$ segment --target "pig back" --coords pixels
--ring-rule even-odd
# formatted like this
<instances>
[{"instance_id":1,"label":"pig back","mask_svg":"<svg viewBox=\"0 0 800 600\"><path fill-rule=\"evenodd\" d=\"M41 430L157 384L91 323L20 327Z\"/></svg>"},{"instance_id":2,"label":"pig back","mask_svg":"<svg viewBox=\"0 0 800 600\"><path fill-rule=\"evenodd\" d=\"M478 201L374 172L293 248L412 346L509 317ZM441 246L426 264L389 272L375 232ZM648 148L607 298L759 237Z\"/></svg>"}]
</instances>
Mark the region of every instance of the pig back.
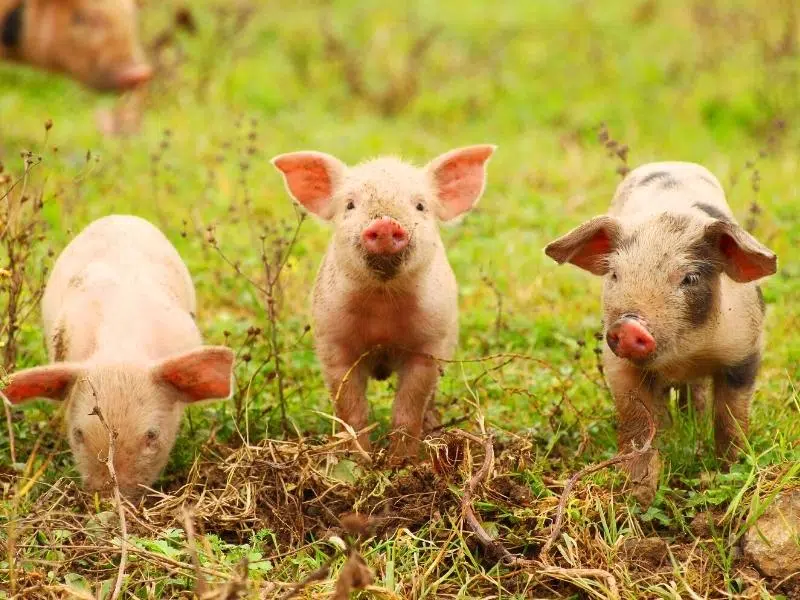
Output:
<instances>
[{"instance_id":1,"label":"pig back","mask_svg":"<svg viewBox=\"0 0 800 600\"><path fill-rule=\"evenodd\" d=\"M108 285L124 289L130 294L162 297L162 301L186 313L195 312L195 293L189 272L176 250L161 231L147 221L136 216L114 215L94 221L72 240L57 259L45 291L42 306L45 330L51 329L62 308L79 289L85 294L95 291L100 300L107 295L105 290Z\"/></svg>"},{"instance_id":2,"label":"pig back","mask_svg":"<svg viewBox=\"0 0 800 600\"><path fill-rule=\"evenodd\" d=\"M707 169L699 164L673 161L649 163L636 168L627 175L617 188L608 213L610 215L633 221L642 221L665 212L721 219L734 222L734 217L728 205L721 185L715 176Z\"/></svg>"}]
</instances>

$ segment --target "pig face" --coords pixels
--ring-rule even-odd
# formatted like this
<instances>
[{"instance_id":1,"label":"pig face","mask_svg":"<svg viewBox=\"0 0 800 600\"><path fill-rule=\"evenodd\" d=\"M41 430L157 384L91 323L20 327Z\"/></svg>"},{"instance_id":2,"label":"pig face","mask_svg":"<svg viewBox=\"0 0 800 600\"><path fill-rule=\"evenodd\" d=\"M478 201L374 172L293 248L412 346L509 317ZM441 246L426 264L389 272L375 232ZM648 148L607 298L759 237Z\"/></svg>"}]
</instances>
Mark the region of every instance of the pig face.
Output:
<instances>
[{"instance_id":1,"label":"pig face","mask_svg":"<svg viewBox=\"0 0 800 600\"><path fill-rule=\"evenodd\" d=\"M120 492L130 499L136 500L156 478L166 463L178 433L182 413L186 403L215 398L225 398L230 395L233 352L225 347L202 347L196 350L168 359L156 365L132 365L128 364L96 366L73 363L61 363L25 370L14 375L3 393L14 404L37 396L68 401L67 432L69 443L86 488L95 491L110 490L111 480L105 460L109 451L109 433L93 410L98 406L108 426L116 432L114 465Z\"/></svg>"},{"instance_id":2,"label":"pig face","mask_svg":"<svg viewBox=\"0 0 800 600\"><path fill-rule=\"evenodd\" d=\"M45 67L65 73L91 87L100 90L126 90L146 82L151 76L152 70L146 63L137 35L135 6L132 0L29 0L31 6L26 11L31 22L25 26L27 33L24 43L35 61Z\"/></svg>"},{"instance_id":3,"label":"pig face","mask_svg":"<svg viewBox=\"0 0 800 600\"><path fill-rule=\"evenodd\" d=\"M288 192L306 210L325 220L333 222L335 229L332 245L335 251L338 266L360 281L388 282L414 273L430 264L436 252L442 248L437 222L452 220L472 209L484 190L486 163L494 150L493 146L484 145L458 149L441 156L422 169L393 158L380 158L349 168L333 156L315 152L300 152L281 155L273 159L273 164L283 174Z\"/></svg>"},{"instance_id":4,"label":"pig face","mask_svg":"<svg viewBox=\"0 0 800 600\"><path fill-rule=\"evenodd\" d=\"M607 345L616 355L642 366L655 369L687 355L716 323L721 297L721 279L723 275L743 284L776 272L776 256L733 222L664 213L626 233L621 222L609 216L596 217L546 247L545 252L559 263L570 262L594 274L604 276L603 301Z\"/></svg>"}]
</instances>

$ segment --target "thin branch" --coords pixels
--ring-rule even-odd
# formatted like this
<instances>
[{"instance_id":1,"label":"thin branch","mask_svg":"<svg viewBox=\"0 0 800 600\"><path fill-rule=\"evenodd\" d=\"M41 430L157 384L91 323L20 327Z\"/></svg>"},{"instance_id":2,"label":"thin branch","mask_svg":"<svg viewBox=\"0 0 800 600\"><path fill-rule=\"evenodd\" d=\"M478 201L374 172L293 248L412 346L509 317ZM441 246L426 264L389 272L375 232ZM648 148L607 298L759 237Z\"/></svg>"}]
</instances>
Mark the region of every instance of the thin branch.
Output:
<instances>
[{"instance_id":1,"label":"thin branch","mask_svg":"<svg viewBox=\"0 0 800 600\"><path fill-rule=\"evenodd\" d=\"M112 430L105 420L98 403L97 393L93 385L90 380L86 379L90 386L95 400L95 405L92 412L88 414L97 416L100 421L108 432L109 442L109 448L107 457L105 461L113 486L113 493L119 516L122 536L120 561L115 585L112 593L109 599L116 600L120 597L122 583L127 561L127 527L123 503L120 492L116 473L114 465L114 458L115 444L118 432Z\"/></svg>"},{"instance_id":2,"label":"thin branch","mask_svg":"<svg viewBox=\"0 0 800 600\"><path fill-rule=\"evenodd\" d=\"M5 413L6 422L9 439L10 455L12 465L17 462L16 457L15 444L15 440L12 417L10 409L10 402L6 396L0 390L0 401L2 401Z\"/></svg>"},{"instance_id":3,"label":"thin branch","mask_svg":"<svg viewBox=\"0 0 800 600\"><path fill-rule=\"evenodd\" d=\"M649 452L656 433L655 421L648 408L643 405L648 419L649 433L641 449L634 446L631 451L617 455L599 463L585 467L573 475L565 485L560 498L552 531L541 551L541 557L547 556L561 532L567 503L571 492L578 481L589 474L599 471L613 465L626 462L640 457Z\"/></svg>"},{"instance_id":4,"label":"thin branch","mask_svg":"<svg viewBox=\"0 0 800 600\"><path fill-rule=\"evenodd\" d=\"M206 591L206 582L200 567L201 567L195 541L195 535L192 514L190 510L184 506L181 511L182 513L189 552L195 572L195 588L194 592L196 596L201 597Z\"/></svg>"}]
</instances>

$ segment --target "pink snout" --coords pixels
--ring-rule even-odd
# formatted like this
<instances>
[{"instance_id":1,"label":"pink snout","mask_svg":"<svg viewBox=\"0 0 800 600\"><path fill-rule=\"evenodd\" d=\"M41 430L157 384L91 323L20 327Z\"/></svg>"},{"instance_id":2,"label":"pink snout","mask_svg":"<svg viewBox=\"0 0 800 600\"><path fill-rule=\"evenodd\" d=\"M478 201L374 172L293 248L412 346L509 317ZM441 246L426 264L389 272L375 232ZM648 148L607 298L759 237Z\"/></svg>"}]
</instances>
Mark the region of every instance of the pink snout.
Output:
<instances>
[{"instance_id":1,"label":"pink snout","mask_svg":"<svg viewBox=\"0 0 800 600\"><path fill-rule=\"evenodd\" d=\"M656 348L656 342L654 338L642 322L635 318L629 317L623 317L612 324L606 335L606 340L609 347L618 357L638 361L649 358L654 352Z\"/></svg>"},{"instance_id":2,"label":"pink snout","mask_svg":"<svg viewBox=\"0 0 800 600\"><path fill-rule=\"evenodd\" d=\"M385 216L381 218L373 220L371 224L362 231L361 235L361 239L363 246L368 253L380 255L391 255L399 253L407 247L409 242L408 235L401 225L392 218Z\"/></svg>"},{"instance_id":3,"label":"pink snout","mask_svg":"<svg viewBox=\"0 0 800 600\"><path fill-rule=\"evenodd\" d=\"M153 74L153 69L148 65L144 64L141 64L128 67L117 73L115 77L115 88L122 90L128 90L139 86L150 80Z\"/></svg>"}]
</instances>

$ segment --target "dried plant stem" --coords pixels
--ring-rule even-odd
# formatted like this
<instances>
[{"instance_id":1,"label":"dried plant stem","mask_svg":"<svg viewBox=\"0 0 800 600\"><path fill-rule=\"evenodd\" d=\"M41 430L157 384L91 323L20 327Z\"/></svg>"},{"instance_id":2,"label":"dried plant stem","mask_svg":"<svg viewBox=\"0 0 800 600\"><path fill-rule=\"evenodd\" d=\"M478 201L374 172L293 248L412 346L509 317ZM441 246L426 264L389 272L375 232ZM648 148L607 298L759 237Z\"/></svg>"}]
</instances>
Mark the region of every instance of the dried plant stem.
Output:
<instances>
[{"instance_id":1,"label":"dried plant stem","mask_svg":"<svg viewBox=\"0 0 800 600\"><path fill-rule=\"evenodd\" d=\"M477 518L472 505L472 501L478 486L482 485L488 476L494 463L494 451L491 435L483 439L464 431L455 429L454 433L461 437L482 445L484 450L484 461L480 468L467 482L461 500L461 507L464 520L475 534L481 546L495 558L507 564L514 562L515 557L499 543L490 536Z\"/></svg>"},{"instance_id":2,"label":"dried plant stem","mask_svg":"<svg viewBox=\"0 0 800 600\"><path fill-rule=\"evenodd\" d=\"M188 547L195 573L195 588L194 592L196 596L201 597L206 591L206 582L201 570L199 558L196 547L194 526L191 511L184 506L181 511L183 516L184 528L186 535Z\"/></svg>"},{"instance_id":3,"label":"dried plant stem","mask_svg":"<svg viewBox=\"0 0 800 600\"><path fill-rule=\"evenodd\" d=\"M564 578L587 577L604 579L608 587L609 600L619 600L620 596L615 577L607 571L602 569L585 569L575 568L547 567L539 571L541 574L553 576L557 578Z\"/></svg>"},{"instance_id":4,"label":"dried plant stem","mask_svg":"<svg viewBox=\"0 0 800 600\"><path fill-rule=\"evenodd\" d=\"M280 600L289 600L298 596L306 587L312 583L326 579L330 571L332 564L338 555L338 551L320 567L311 573L302 580L296 583L280 597Z\"/></svg>"},{"instance_id":5,"label":"dried plant stem","mask_svg":"<svg viewBox=\"0 0 800 600\"><path fill-rule=\"evenodd\" d=\"M630 452L618 454L611 458L596 464L585 467L572 476L565 485L560 498L552 531L541 551L541 557L547 556L561 532L567 503L571 492L578 481L588 475L616 464L623 463L642 456L651 450L651 446L656 433L655 421L649 410L642 404L648 419L649 430L647 438L641 448L634 447Z\"/></svg>"},{"instance_id":6,"label":"dried plant stem","mask_svg":"<svg viewBox=\"0 0 800 600\"><path fill-rule=\"evenodd\" d=\"M119 489L114 463L115 442L118 434L109 427L101 411L97 402L97 393L90 381L86 380L92 388L93 394L95 398L95 405L93 411L89 414L97 416L108 433L109 439L109 447L107 457L105 461L111 478L115 503L117 507L120 523L122 539L121 540L121 553L119 566L114 588L109 600L116 600L120 597L122 583L127 561L127 528L123 501Z\"/></svg>"},{"instance_id":7,"label":"dried plant stem","mask_svg":"<svg viewBox=\"0 0 800 600\"><path fill-rule=\"evenodd\" d=\"M15 439L11 412L9 406L10 402L4 394L0 390L0 400L3 404L9 441L9 446L11 463L13 464L17 463L15 445Z\"/></svg>"}]
</instances>

